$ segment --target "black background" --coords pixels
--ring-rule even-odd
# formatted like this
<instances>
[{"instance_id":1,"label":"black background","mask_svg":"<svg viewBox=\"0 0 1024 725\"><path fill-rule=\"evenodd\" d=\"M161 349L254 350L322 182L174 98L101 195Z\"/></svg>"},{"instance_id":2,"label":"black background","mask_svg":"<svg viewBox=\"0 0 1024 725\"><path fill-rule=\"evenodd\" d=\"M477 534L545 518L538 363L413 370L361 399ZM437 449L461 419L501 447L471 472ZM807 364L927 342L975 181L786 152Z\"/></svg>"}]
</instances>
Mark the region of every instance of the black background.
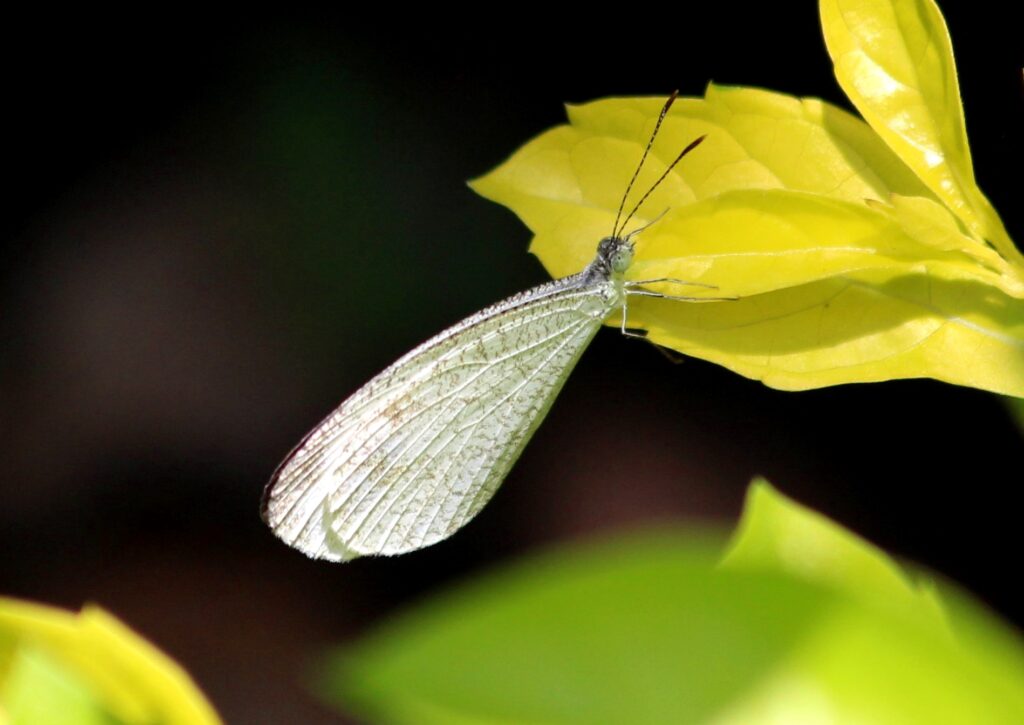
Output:
<instances>
[{"instance_id":1,"label":"black background","mask_svg":"<svg viewBox=\"0 0 1024 725\"><path fill-rule=\"evenodd\" d=\"M300 687L310 661L328 645L350 640L396 607L496 563L547 544L658 522L717 519L730 526L755 473L890 550L957 580L1018 625L1024 620L1024 602L1018 590L1021 437L1001 401L985 393L922 380L851 386L797 394L777 392L697 360L673 366L649 347L601 333L500 493L479 518L450 541L411 556L337 566L309 561L275 541L256 515L261 487L280 458L331 406L412 345L492 301L546 279L540 265L525 253L529 234L510 213L475 196L463 182L492 168L529 137L564 120L562 104L611 95L700 95L709 80L822 98L849 107L832 76L813 3L713 4L671 10L497 7L473 16L435 11L415 17L393 7L375 18L296 11L275 15L208 11L12 18L3 46L5 212L0 220L0 457L0 592L77 608L86 600L106 606L182 662L231 722L337 721ZM1024 157L1021 35L1009 3L946 3L977 175L1016 240L1024 237L1019 179Z\"/></svg>"}]
</instances>

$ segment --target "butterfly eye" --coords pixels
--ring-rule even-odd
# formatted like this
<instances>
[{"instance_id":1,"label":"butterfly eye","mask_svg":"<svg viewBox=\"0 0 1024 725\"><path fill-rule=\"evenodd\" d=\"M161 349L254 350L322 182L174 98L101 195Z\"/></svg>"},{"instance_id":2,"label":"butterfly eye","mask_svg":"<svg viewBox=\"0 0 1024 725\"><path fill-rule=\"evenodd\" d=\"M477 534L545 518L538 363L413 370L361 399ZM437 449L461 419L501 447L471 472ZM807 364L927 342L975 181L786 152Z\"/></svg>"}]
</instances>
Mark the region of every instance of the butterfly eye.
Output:
<instances>
[{"instance_id":1,"label":"butterfly eye","mask_svg":"<svg viewBox=\"0 0 1024 725\"><path fill-rule=\"evenodd\" d=\"M626 271L632 262L633 256L633 251L630 245L624 245L615 252L612 258L611 263L612 270L616 273L622 273Z\"/></svg>"}]
</instances>

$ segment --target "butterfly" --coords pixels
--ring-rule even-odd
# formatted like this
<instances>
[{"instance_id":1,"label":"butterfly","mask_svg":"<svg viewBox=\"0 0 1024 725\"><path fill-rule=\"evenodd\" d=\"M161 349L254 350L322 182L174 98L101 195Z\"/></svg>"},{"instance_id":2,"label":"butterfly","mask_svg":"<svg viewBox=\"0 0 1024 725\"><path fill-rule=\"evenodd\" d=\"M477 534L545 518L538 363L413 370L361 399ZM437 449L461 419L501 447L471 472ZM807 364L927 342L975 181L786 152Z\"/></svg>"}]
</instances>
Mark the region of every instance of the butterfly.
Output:
<instances>
[{"instance_id":1,"label":"butterfly","mask_svg":"<svg viewBox=\"0 0 1024 725\"><path fill-rule=\"evenodd\" d=\"M277 537L311 557L340 562L367 555L398 555L444 540L471 520L492 497L538 427L583 352L610 314L622 310L622 333L638 337L626 327L627 299L634 294L696 301L710 298L674 297L643 288L655 282L691 283L668 278L630 282L623 277L632 262L636 237L646 226L625 234L625 228L651 192L683 158L704 140L703 135L685 147L623 220L624 204L677 93L673 93L664 105L640 161L624 193L611 235L600 240L594 260L581 272L534 287L484 309L424 342L367 382L308 433L279 466L264 490L260 514Z\"/></svg>"}]
</instances>

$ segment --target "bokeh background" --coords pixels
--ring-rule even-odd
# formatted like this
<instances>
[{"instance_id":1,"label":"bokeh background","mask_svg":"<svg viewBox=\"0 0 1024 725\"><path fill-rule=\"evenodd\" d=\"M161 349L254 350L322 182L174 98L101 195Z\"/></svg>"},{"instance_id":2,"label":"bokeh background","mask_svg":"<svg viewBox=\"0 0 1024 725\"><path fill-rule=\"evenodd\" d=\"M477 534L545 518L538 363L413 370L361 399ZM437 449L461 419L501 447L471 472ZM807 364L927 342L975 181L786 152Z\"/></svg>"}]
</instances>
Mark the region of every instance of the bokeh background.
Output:
<instances>
[{"instance_id":1,"label":"bokeh background","mask_svg":"<svg viewBox=\"0 0 1024 725\"><path fill-rule=\"evenodd\" d=\"M397 608L538 547L656 523L736 519L749 478L764 473L782 490L896 553L957 580L1018 626L1024 621L1019 575L1022 439L1004 405L991 395L923 380L853 386L796 394L777 392L697 360L673 365L651 347L602 331L494 502L456 538L412 556L339 565L311 562L273 539L256 514L261 489L280 458L336 403L414 344L491 302L547 278L527 252L528 232L509 212L473 195L464 182L489 170L530 137L564 120L562 104L611 95L699 95L709 80L821 97L849 107L832 77L813 2L659 7L577 8L566 21L545 10L504 6L475 16L433 8L419 18L403 10L257 13L101 14L13 18L3 47L4 213L0 219L0 592L75 608L88 600L106 606L183 663L231 723L344 722L305 692L303 681L326 646L351 641ZM977 175L1016 240L1024 239L1020 178L1024 162L1024 47L1011 3L942 3L953 39Z\"/></svg>"}]
</instances>

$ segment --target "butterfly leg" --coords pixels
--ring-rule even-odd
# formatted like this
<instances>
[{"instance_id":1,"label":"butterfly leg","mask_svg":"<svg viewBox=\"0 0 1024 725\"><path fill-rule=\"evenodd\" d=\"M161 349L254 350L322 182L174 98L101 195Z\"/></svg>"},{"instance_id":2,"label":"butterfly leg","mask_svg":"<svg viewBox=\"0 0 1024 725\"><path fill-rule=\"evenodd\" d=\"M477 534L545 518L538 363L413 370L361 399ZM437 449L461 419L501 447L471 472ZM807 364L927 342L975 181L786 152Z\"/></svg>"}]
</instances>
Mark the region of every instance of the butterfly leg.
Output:
<instances>
[{"instance_id":1,"label":"butterfly leg","mask_svg":"<svg viewBox=\"0 0 1024 725\"><path fill-rule=\"evenodd\" d=\"M694 282L686 282L669 278L657 280L646 280L634 283L626 282L626 294L641 297L654 297L665 300L674 300L678 302L723 302L729 300L738 300L738 297L690 297L682 295L668 295L663 292L656 292L644 289L641 285L646 285L657 282L671 282L683 285L693 285L697 287L705 287L711 290L719 289L714 285L707 285Z\"/></svg>"},{"instance_id":2,"label":"butterfly leg","mask_svg":"<svg viewBox=\"0 0 1024 725\"><path fill-rule=\"evenodd\" d=\"M670 348L661 345L650 340L647 335L647 331L643 330L636 332L627 328L626 321L627 305L623 302L621 332L624 336L644 340L648 342L670 361L674 364L679 364L685 360L685 356Z\"/></svg>"},{"instance_id":3,"label":"butterfly leg","mask_svg":"<svg viewBox=\"0 0 1024 725\"><path fill-rule=\"evenodd\" d=\"M620 328L622 334L627 337L642 339L647 339L646 331L636 332L627 328L627 314L628 306L624 300L622 304L622 320Z\"/></svg>"},{"instance_id":4,"label":"butterfly leg","mask_svg":"<svg viewBox=\"0 0 1024 725\"><path fill-rule=\"evenodd\" d=\"M670 295L643 289L629 289L626 294L630 295L656 298L675 301L694 302L734 301L740 299L737 297L698 297Z\"/></svg>"},{"instance_id":5,"label":"butterfly leg","mask_svg":"<svg viewBox=\"0 0 1024 725\"><path fill-rule=\"evenodd\" d=\"M711 289L718 289L717 285L705 283L684 280L676 278L666 277L657 278L642 280L626 280L624 284L626 288L637 287L641 287L649 284L660 283L670 283L685 286L690 286L701 287Z\"/></svg>"}]
</instances>

